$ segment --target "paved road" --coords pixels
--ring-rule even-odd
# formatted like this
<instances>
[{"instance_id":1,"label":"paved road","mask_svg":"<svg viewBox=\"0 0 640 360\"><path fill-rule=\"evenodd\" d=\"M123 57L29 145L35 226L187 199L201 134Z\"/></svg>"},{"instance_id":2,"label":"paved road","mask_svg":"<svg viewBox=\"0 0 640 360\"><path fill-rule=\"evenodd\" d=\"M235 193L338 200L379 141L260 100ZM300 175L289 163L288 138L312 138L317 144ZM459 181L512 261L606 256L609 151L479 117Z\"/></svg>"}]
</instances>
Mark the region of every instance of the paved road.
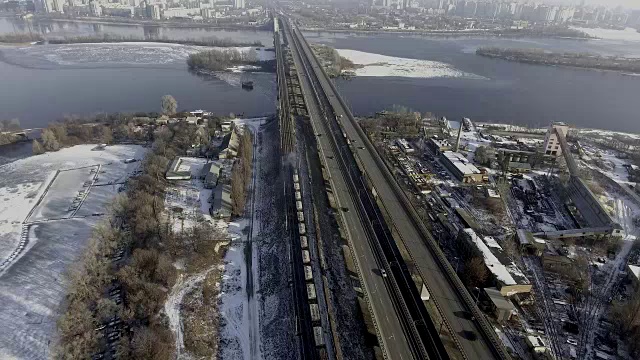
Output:
<instances>
[{"instance_id":1,"label":"paved road","mask_svg":"<svg viewBox=\"0 0 640 360\"><path fill-rule=\"evenodd\" d=\"M501 349L482 336L483 332L475 320L468 315L469 309L459 292L449 280L432 251L424 242L429 241L436 242L429 233L427 239L412 220L412 215L403 205L398 194L386 177L383 170L375 160L373 154L366 148L356 147L355 155L359 160L378 196L384 205L385 211L391 218L393 224L389 224L400 236L402 242L408 251L423 280L428 284L432 295L436 300L460 342L464 354L470 359L493 359L507 356L497 354ZM354 124L348 120L350 113L339 101L327 78L321 74L318 64L305 41L301 41L305 52L312 63L322 84L323 91L327 94L336 114L340 118L343 129L349 139L356 144L365 144L365 140L356 129Z\"/></svg>"},{"instance_id":2,"label":"paved road","mask_svg":"<svg viewBox=\"0 0 640 360\"><path fill-rule=\"evenodd\" d=\"M403 328L395 311L389 291L386 286L383 278L375 272L380 266L372 249L368 242L365 229L356 211L341 212L341 218L346 232L347 232L361 280L366 295L377 326L378 337L384 351L389 358L396 359L413 359L412 352L404 336ZM294 46L290 45L311 120L316 134L326 134L317 138L325 169L331 179L332 190L339 208L356 209L355 201L349 194L348 186L333 152L330 139L323 125L320 107L312 93L310 82L304 74L302 61Z\"/></svg>"}]
</instances>

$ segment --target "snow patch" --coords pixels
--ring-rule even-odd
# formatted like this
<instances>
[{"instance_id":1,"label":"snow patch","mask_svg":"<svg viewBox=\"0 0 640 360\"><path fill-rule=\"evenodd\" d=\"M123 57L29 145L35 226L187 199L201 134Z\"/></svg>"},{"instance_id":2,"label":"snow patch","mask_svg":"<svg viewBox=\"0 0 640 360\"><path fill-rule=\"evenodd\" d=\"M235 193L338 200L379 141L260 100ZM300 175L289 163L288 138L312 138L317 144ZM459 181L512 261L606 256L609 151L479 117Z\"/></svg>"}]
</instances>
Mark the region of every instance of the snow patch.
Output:
<instances>
[{"instance_id":1,"label":"snow patch","mask_svg":"<svg viewBox=\"0 0 640 360\"><path fill-rule=\"evenodd\" d=\"M633 28L626 28L625 30L621 30L598 28L591 28L571 27L572 29L582 31L590 36L595 37L602 39L609 40L636 41L640 41L640 34Z\"/></svg>"},{"instance_id":2,"label":"snow patch","mask_svg":"<svg viewBox=\"0 0 640 360\"><path fill-rule=\"evenodd\" d=\"M183 65L190 54L208 50L226 50L233 49L243 52L255 51L259 61L275 60L275 52L263 47L211 47L175 44L146 42L126 42L120 43L69 44L59 45L46 45L8 48L3 51L6 60L12 63L37 67L49 65L56 65L66 67L103 67L107 65L125 66L130 65L169 65L176 64Z\"/></svg>"},{"instance_id":3,"label":"snow patch","mask_svg":"<svg viewBox=\"0 0 640 360\"><path fill-rule=\"evenodd\" d=\"M183 328L180 310L184 295L186 294L196 286L201 284L209 273L214 270L215 270L216 266L211 267L198 273L185 278L184 274L180 274L178 279L174 285L165 303L164 309L169 321L170 327L173 332L175 337L176 355L176 359L185 359L189 357L184 348Z\"/></svg>"},{"instance_id":4,"label":"snow patch","mask_svg":"<svg viewBox=\"0 0 640 360\"><path fill-rule=\"evenodd\" d=\"M389 77L430 78L460 78L487 79L481 76L459 70L448 64L436 61L402 58L389 56L346 49L336 49L341 56L346 58L355 64L364 65L364 67L355 70L356 76Z\"/></svg>"}]
</instances>

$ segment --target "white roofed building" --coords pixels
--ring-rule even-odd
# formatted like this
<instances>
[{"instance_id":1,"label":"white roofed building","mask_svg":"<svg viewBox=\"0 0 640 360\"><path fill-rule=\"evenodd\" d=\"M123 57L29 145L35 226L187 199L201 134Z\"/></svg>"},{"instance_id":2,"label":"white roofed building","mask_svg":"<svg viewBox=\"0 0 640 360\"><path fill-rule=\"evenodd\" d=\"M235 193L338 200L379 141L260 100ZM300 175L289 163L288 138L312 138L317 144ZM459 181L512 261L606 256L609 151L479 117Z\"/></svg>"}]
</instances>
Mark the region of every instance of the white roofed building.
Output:
<instances>
[{"instance_id":1,"label":"white roofed building","mask_svg":"<svg viewBox=\"0 0 640 360\"><path fill-rule=\"evenodd\" d=\"M461 153L449 151L442 152L442 162L453 175L460 181L464 183L480 183L488 181L488 175L482 172L463 155Z\"/></svg>"}]
</instances>

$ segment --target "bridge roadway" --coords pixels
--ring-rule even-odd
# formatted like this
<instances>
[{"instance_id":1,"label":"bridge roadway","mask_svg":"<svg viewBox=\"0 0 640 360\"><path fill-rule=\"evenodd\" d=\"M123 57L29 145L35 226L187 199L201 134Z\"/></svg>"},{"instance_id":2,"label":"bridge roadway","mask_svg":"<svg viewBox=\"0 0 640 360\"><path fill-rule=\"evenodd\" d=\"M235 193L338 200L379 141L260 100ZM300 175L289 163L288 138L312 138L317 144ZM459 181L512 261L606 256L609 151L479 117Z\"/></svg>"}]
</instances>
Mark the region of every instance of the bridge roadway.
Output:
<instances>
[{"instance_id":1,"label":"bridge roadway","mask_svg":"<svg viewBox=\"0 0 640 360\"><path fill-rule=\"evenodd\" d=\"M479 310L440 250L436 241L420 221L396 181L377 154L376 150L356 123L348 109L339 97L339 94L318 63L303 35L294 27L294 34L302 45L305 55L313 65L313 69L321 83L322 90L327 96L347 138L353 143L363 145L352 148L377 196L390 220L389 226L399 238L402 246L408 254L418 273L429 289L432 299L446 320L446 326L455 333L456 341L466 359L510 359L503 345L484 316Z\"/></svg>"},{"instance_id":2,"label":"bridge roadway","mask_svg":"<svg viewBox=\"0 0 640 360\"><path fill-rule=\"evenodd\" d=\"M385 285L385 280L377 271L381 266L378 258L369 244L367 238L367 232L356 211L340 211L339 221L343 229L347 234L353 257L367 299L367 303L375 324L379 342L385 358L396 359L413 359L412 351L405 337L399 314L396 313L392 297L392 290ZM318 143L324 169L331 183L331 189L337 209L356 209L355 197L349 196L349 188L342 172L332 145L330 136L322 121L323 116L321 108L313 94L312 86L309 78L305 75L302 60L295 48L295 44L289 41L290 47L309 114ZM288 29L284 29L286 36L290 36Z\"/></svg>"}]
</instances>

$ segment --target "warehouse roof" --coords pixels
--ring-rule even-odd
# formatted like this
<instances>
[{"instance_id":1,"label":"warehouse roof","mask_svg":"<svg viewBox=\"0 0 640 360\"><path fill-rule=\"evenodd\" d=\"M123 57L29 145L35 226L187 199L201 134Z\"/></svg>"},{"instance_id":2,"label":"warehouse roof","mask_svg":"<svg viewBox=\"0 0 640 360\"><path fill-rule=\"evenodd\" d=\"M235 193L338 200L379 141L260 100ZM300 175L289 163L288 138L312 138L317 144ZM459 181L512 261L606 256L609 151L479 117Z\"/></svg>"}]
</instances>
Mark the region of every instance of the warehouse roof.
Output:
<instances>
[{"instance_id":1,"label":"warehouse roof","mask_svg":"<svg viewBox=\"0 0 640 360\"><path fill-rule=\"evenodd\" d=\"M446 151L442 154L444 158L452 164L464 175L479 174L481 173L479 169L474 165L465 157L461 153L449 151Z\"/></svg>"},{"instance_id":2,"label":"warehouse roof","mask_svg":"<svg viewBox=\"0 0 640 360\"><path fill-rule=\"evenodd\" d=\"M483 255L484 261L487 267L500 283L507 285L512 285L529 284L530 282L514 262L509 259L495 239L487 236L484 240L479 237L473 229L467 228L463 230L469 239Z\"/></svg>"}]
</instances>

